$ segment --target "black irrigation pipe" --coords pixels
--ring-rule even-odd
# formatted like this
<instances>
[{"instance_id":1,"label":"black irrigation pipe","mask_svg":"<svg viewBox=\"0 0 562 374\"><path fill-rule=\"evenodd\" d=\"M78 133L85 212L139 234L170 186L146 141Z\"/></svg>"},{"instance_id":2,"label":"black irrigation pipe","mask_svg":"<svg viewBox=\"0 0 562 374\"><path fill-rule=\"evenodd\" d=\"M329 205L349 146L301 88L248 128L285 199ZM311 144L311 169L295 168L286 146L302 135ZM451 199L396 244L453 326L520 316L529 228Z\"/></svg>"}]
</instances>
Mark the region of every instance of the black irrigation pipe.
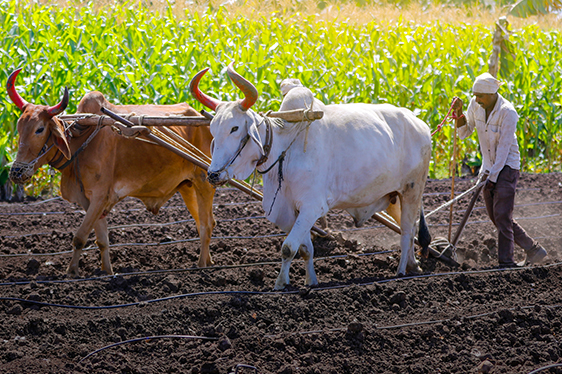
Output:
<instances>
[{"instance_id":1,"label":"black irrigation pipe","mask_svg":"<svg viewBox=\"0 0 562 374\"><path fill-rule=\"evenodd\" d=\"M66 212L64 211L38 212L39 211L23 212L0 212L0 216L9 216L32 215L60 215L74 213L79 213L85 216L86 212L82 209L79 209ZM232 206L252 204L257 204L262 202L255 200L257 201L241 202L217 203L212 204L214 206ZM132 208L130 209L115 210L114 212L119 213L136 212L140 211L144 212L147 211L146 208ZM161 208L161 210L170 209L187 209L185 205L183 206L165 206Z\"/></svg>"},{"instance_id":2,"label":"black irrigation pipe","mask_svg":"<svg viewBox=\"0 0 562 374\"><path fill-rule=\"evenodd\" d=\"M467 320L480 318L496 314L497 310L495 311L468 316L464 316L457 318L451 318L447 319L423 321L396 325L378 326L372 323L371 327L377 330L387 330L400 329L409 327L413 327L456 321L459 319ZM317 330L294 332L286 334L264 335L264 338L269 338L274 339L282 336L307 335L321 333L346 331L349 328L344 327L342 328L336 328L321 330ZM536 305L508 308L507 309L503 308L499 310L506 310L511 311L525 309L533 309L540 305L541 308L554 309L562 308L562 304L548 305L536 304Z\"/></svg>"},{"instance_id":3,"label":"black irrigation pipe","mask_svg":"<svg viewBox=\"0 0 562 374\"><path fill-rule=\"evenodd\" d=\"M112 248L130 246L157 246L191 242L199 241L199 238L189 238L191 239L186 239L171 241L167 241L148 243L120 243L112 244L107 247ZM216 237L212 237L211 240L229 240L240 239L244 240L251 239L258 239L276 237L287 236L283 233L275 234L256 236L234 236ZM65 251L44 253L29 253L7 254L0 255L0 258L5 257L17 257L40 256L51 256L71 253L74 251L72 250ZM88 252L86 251L97 249L97 246L93 245L85 248L81 251Z\"/></svg>"},{"instance_id":4,"label":"black irrigation pipe","mask_svg":"<svg viewBox=\"0 0 562 374\"><path fill-rule=\"evenodd\" d=\"M124 273L87 278L74 279L56 280L32 281L19 281L3 283L0 283L0 286L5 286L26 285L31 283L42 284L77 283L75 282L94 281L119 277L145 275L154 275L172 273L190 272L213 271L219 270L240 268L271 265L275 266L280 264L280 262L267 262L249 263L233 265L229 265L215 266L203 268L193 267L195 268L157 270L138 272ZM349 258L349 255L334 255L332 256L313 258L313 262L334 259L345 258ZM385 251L353 254L353 256L371 256L396 252L392 250L387 250ZM304 260L301 259L296 261L302 262Z\"/></svg>"},{"instance_id":5,"label":"black irrigation pipe","mask_svg":"<svg viewBox=\"0 0 562 374\"><path fill-rule=\"evenodd\" d=\"M44 203L56 200L62 200L62 196L57 196L48 199L34 202L26 204L26 205L30 206L35 205L40 205ZM450 193L446 192L436 192L432 193L427 193L423 195L425 196L446 195L450 195ZM542 188L527 188L519 189L518 187L517 191L524 191L539 190ZM239 189L233 187L231 188L224 187L226 188L221 188L220 191L228 190L231 191L239 191ZM455 192L455 194L460 194L463 192L461 191L457 191L459 192Z\"/></svg>"},{"instance_id":6,"label":"black irrigation pipe","mask_svg":"<svg viewBox=\"0 0 562 374\"><path fill-rule=\"evenodd\" d=\"M118 243L109 245L109 248L112 248L128 246L154 246L167 245L199 241L199 238L189 238L191 239L186 239L171 241L167 241L148 243ZM258 239L287 236L286 232L277 234L250 236L236 236L212 237L211 240L228 240L239 239L243 240L252 239ZM71 253L74 251L68 249L67 251L40 253L32 253L0 254L0 258L11 257L46 256L52 256ZM340 232L347 232L362 231L385 227L384 225L374 225L365 227L336 230ZM560 216L560 214L552 214L548 215L535 217L515 217L518 221L550 218ZM478 221L468 221L465 225L481 224L492 222L489 220L482 220ZM441 227L448 226L448 224L428 224L429 227ZM97 249L98 247L94 245L82 249L86 251ZM254 217L242 217L244 218L231 219L234 220L251 219ZM550 236L544 238L560 238L560 236ZM453 223L452 226L459 226L461 223ZM27 234L20 237L22 237L39 234ZM14 238L19 236L5 236L7 237Z\"/></svg>"},{"instance_id":7,"label":"black irrigation pipe","mask_svg":"<svg viewBox=\"0 0 562 374\"><path fill-rule=\"evenodd\" d=\"M416 279L439 277L445 276L467 274L477 274L516 271L531 269L533 267L530 266L526 267L492 269L469 271L440 273L436 274L428 274L397 278L390 278L372 282L334 286L308 288L303 290L289 291L210 291L182 294L144 301L131 303L102 306L81 306L49 303L12 297L0 297L0 301L15 301L42 306L46 306L73 309L99 310L106 309L116 309L126 307L142 305L176 299L201 296L216 295L281 295L300 294L312 292L325 291L348 288L354 286L367 286L375 284L381 284L398 281L406 281ZM562 265L562 261L558 263L535 267L547 268Z\"/></svg>"},{"instance_id":8,"label":"black irrigation pipe","mask_svg":"<svg viewBox=\"0 0 562 374\"><path fill-rule=\"evenodd\" d=\"M42 212L33 211L29 212L5 212L0 212L0 216L7 216L30 215L57 215L75 213L79 213L85 216L85 211L81 209L66 212L62 211ZM234 206L252 204L258 204L262 201L254 200L242 202L213 203L213 206ZM537 205L552 204L562 204L562 201L554 201L552 202L544 202L520 204L514 206L516 207L520 207ZM146 211L146 208L133 208L129 209L125 209L115 210L116 213L124 213L131 212ZM162 210L169 209L187 209L184 204L179 206L165 206L161 208ZM444 193L436 193L424 194L424 196L437 195L451 195L445 191ZM475 209L483 209L486 207L479 207ZM27 205L33 205L32 203ZM460 194L461 192L455 193Z\"/></svg>"},{"instance_id":9,"label":"black irrigation pipe","mask_svg":"<svg viewBox=\"0 0 562 374\"><path fill-rule=\"evenodd\" d=\"M527 374L535 374L540 372L544 370L551 369L551 368L562 367L562 363L556 363L558 364L554 364L539 368L532 371Z\"/></svg>"},{"instance_id":10,"label":"black irrigation pipe","mask_svg":"<svg viewBox=\"0 0 562 374\"><path fill-rule=\"evenodd\" d=\"M0 297L0 301L15 301L23 303L27 303L40 306L70 309L91 310L97 310L116 309L134 306L145 305L158 302L191 297L215 295L275 295L298 294L302 291L206 291L204 292L200 292L170 296L162 298L154 299L143 301L121 304L102 306L87 306L79 305L57 304L43 302L12 297Z\"/></svg>"},{"instance_id":11,"label":"black irrigation pipe","mask_svg":"<svg viewBox=\"0 0 562 374\"><path fill-rule=\"evenodd\" d=\"M151 223L133 224L110 226L107 228L110 230L134 227L163 227L178 224L196 221L193 218L191 219L182 220L163 223ZM233 222L246 220L261 219L265 219L265 216L250 216L246 217L234 218L229 219L225 219L217 220L217 223L226 222ZM52 235L53 231L49 232L32 233L28 234L18 235L7 235L3 238L11 238L28 237L36 235ZM70 233L67 231L63 232L63 234Z\"/></svg>"},{"instance_id":12,"label":"black irrigation pipe","mask_svg":"<svg viewBox=\"0 0 562 374\"><path fill-rule=\"evenodd\" d=\"M117 225L108 227L110 230L123 228L138 227L161 227L190 222L194 222L194 219L183 220L161 223L145 223L137 224ZM267 218L264 216L250 216L244 217L217 220L218 223L225 222L233 222L246 220L263 219ZM3 237L7 238L29 237L36 235L51 235L53 232L42 232L38 233L34 233L19 235L7 235ZM551 202L528 203L515 206L517 207L553 204L562 204L562 201L555 201ZM46 215L63 213L65 212L50 212L40 213L34 212L36 213L0 213L0 215L6 215L10 214L19 215L31 214ZM382 225L376 225L363 228L340 230L338 231L358 231L372 228L385 227ZM560 214L553 214L553 215L538 217L524 217L516 218L520 220L546 218L557 216ZM483 221L475 221L469 222L466 224L483 223L487 223L491 220L485 220ZM428 226L433 227L448 226L448 224L428 224ZM481 206L473 209L474 210L485 209L485 207ZM328 214L328 216L338 216L337 212L336 213ZM466 210L460 210L456 213L461 213ZM453 223L454 226L458 226L458 223ZM78 213L83 211L74 211Z\"/></svg>"},{"instance_id":13,"label":"black irrigation pipe","mask_svg":"<svg viewBox=\"0 0 562 374\"><path fill-rule=\"evenodd\" d=\"M107 349L130 343L140 342L144 342L161 339L177 339L206 340L215 341L219 339L214 337L195 336L183 335L160 335L158 336L149 336L131 339L108 345L98 349L90 353L81 359L78 363L80 364L85 360L94 355ZM378 330L384 330L397 329L422 325L442 323L451 321L454 319L446 319L442 320L427 321L389 326L381 326L373 325L372 327ZM334 329L299 332L289 334L289 336L298 334L299 335L305 335L332 332L338 332L348 330L348 328L334 328ZM562 366L562 364L558 363L535 369L527 374L535 374L541 371ZM497 313L496 311L476 315L463 317L463 319L474 319L479 318ZM523 307L511 308L507 310L530 309L535 308L535 306L525 306ZM562 305L553 305L549 306L541 305L541 307L553 309L562 307ZM237 367L253 368L257 371L256 367L240 364ZM282 335L265 335L264 338L276 338Z\"/></svg>"},{"instance_id":14,"label":"black irrigation pipe","mask_svg":"<svg viewBox=\"0 0 562 374\"><path fill-rule=\"evenodd\" d=\"M72 213L85 215L85 211L81 209L67 212L63 211L37 212L38 211L24 212L0 212L0 216L10 216L33 215L57 215L70 214ZM239 202L221 203L213 204L213 206L233 206L242 205L262 203L259 201L251 201L249 202ZM550 202L544 202L530 203L518 204L513 207L521 207L541 205L556 204L562 204L562 201L552 201ZM116 213L123 213L141 211L146 211L146 208L133 208L131 209L115 210ZM160 209L188 209L184 206L172 206L170 207L163 207ZM474 208L474 210L485 209L484 206ZM464 212L466 210L459 210L458 213Z\"/></svg>"},{"instance_id":15,"label":"black irrigation pipe","mask_svg":"<svg viewBox=\"0 0 562 374\"><path fill-rule=\"evenodd\" d=\"M80 363L93 355L98 353L104 350L125 344L143 341L147 341L161 339L189 339L196 340L194 339L203 340L210 340L215 341L219 338L199 336L179 335L160 335L158 336L149 336L140 338L136 338L123 341L106 346L96 350L83 357L79 362Z\"/></svg>"}]
</instances>

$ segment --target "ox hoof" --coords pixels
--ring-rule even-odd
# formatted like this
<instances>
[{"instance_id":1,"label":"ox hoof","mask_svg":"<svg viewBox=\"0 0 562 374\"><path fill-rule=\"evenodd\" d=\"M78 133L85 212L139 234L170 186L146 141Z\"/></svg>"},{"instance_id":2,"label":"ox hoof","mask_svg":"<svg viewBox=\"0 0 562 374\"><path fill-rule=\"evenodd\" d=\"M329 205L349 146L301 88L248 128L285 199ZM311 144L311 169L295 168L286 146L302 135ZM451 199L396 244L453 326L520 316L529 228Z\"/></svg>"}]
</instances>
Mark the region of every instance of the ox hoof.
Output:
<instances>
[{"instance_id":1,"label":"ox hoof","mask_svg":"<svg viewBox=\"0 0 562 374\"><path fill-rule=\"evenodd\" d=\"M276 283L273 289L275 291L280 291L285 289L288 285L288 283L280 282L276 282Z\"/></svg>"},{"instance_id":2,"label":"ox hoof","mask_svg":"<svg viewBox=\"0 0 562 374\"><path fill-rule=\"evenodd\" d=\"M71 268L69 267L66 272L67 274L68 275L75 278L80 277L80 273L78 269L76 268Z\"/></svg>"},{"instance_id":3,"label":"ox hoof","mask_svg":"<svg viewBox=\"0 0 562 374\"><path fill-rule=\"evenodd\" d=\"M316 277L317 276L312 277L314 278L306 279L305 284L305 286L311 287L312 286L316 286L318 285L318 281Z\"/></svg>"},{"instance_id":4,"label":"ox hoof","mask_svg":"<svg viewBox=\"0 0 562 374\"><path fill-rule=\"evenodd\" d=\"M215 265L214 261L213 261L209 259L208 261L199 261L197 266L200 268L210 267Z\"/></svg>"},{"instance_id":5,"label":"ox hoof","mask_svg":"<svg viewBox=\"0 0 562 374\"><path fill-rule=\"evenodd\" d=\"M417 263L415 266L408 266L406 269L406 273L409 275L417 275L423 273L423 272L421 268Z\"/></svg>"}]
</instances>

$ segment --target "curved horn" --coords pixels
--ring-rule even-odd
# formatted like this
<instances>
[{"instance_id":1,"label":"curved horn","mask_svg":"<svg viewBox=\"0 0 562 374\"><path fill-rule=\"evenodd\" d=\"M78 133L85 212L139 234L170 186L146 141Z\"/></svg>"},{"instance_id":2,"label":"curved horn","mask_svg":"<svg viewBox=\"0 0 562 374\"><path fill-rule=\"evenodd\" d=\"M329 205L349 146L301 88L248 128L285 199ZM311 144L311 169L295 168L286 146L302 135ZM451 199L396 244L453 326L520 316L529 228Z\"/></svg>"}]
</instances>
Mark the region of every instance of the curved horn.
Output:
<instances>
[{"instance_id":1,"label":"curved horn","mask_svg":"<svg viewBox=\"0 0 562 374\"><path fill-rule=\"evenodd\" d=\"M202 104L211 109L216 111L216 107L222 102L220 100L214 99L200 91L199 87L199 83L204 74L210 69L206 68L196 74L192 79L189 85L191 94Z\"/></svg>"},{"instance_id":2,"label":"curved horn","mask_svg":"<svg viewBox=\"0 0 562 374\"><path fill-rule=\"evenodd\" d=\"M244 110L248 110L257 100L258 96L258 92L254 85L240 75L234 70L233 66L233 62L228 65L227 72L231 79L240 90L244 93L245 97L241 102L240 105Z\"/></svg>"},{"instance_id":3,"label":"curved horn","mask_svg":"<svg viewBox=\"0 0 562 374\"><path fill-rule=\"evenodd\" d=\"M8 79L7 84L7 88L8 94L13 103L21 110L23 111L23 107L27 104L27 101L26 101L16 92L14 83L17 77L17 76L22 69L23 68L20 68L11 73L11 74Z\"/></svg>"},{"instance_id":4,"label":"curved horn","mask_svg":"<svg viewBox=\"0 0 562 374\"><path fill-rule=\"evenodd\" d=\"M56 105L48 108L47 111L50 116L55 116L63 112L66 108L69 102L69 92L67 87L65 87L65 89L63 97L61 101Z\"/></svg>"}]
</instances>

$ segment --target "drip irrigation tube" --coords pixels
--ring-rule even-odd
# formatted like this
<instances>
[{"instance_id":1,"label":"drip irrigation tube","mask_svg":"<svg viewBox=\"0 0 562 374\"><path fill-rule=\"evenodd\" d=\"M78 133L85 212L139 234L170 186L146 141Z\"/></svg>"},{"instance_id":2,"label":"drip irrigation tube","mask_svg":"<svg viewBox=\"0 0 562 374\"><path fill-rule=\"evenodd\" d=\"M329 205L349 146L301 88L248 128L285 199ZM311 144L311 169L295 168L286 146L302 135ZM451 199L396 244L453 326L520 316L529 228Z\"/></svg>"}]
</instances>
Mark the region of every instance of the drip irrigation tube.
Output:
<instances>
[{"instance_id":1,"label":"drip irrigation tube","mask_svg":"<svg viewBox=\"0 0 562 374\"><path fill-rule=\"evenodd\" d=\"M82 209L78 209L67 212L63 211L39 212L41 211L19 212L0 212L0 216L7 216L30 215L62 215L72 213L79 213L85 216L85 211ZM219 203L214 203L213 206L232 206L253 204L262 203L258 201L251 201L249 202L241 202ZM146 208L131 208L133 209L113 210L117 213L142 212L147 212ZM169 209L188 209L184 206L172 206L166 207L159 208L162 210Z\"/></svg>"},{"instance_id":2,"label":"drip irrigation tube","mask_svg":"<svg viewBox=\"0 0 562 374\"><path fill-rule=\"evenodd\" d=\"M143 301L121 304L102 306L90 306L78 305L58 304L43 302L12 297L0 297L0 301L14 301L36 305L69 309L94 310L116 309L149 304L158 302L191 297L215 295L276 295L297 294L302 291L207 291L205 292L201 292L177 295Z\"/></svg>"},{"instance_id":3,"label":"drip irrigation tube","mask_svg":"<svg viewBox=\"0 0 562 374\"><path fill-rule=\"evenodd\" d=\"M102 306L87 306L60 304L55 304L19 298L9 297L0 297L0 301L14 301L42 306L46 306L71 309L85 309L92 310L115 309L134 306L145 305L158 302L191 297L215 295L287 295L323 291L347 288L353 286L366 286L374 284L380 284L398 281L405 281L417 279L437 277L466 274L476 274L517 271L526 270L533 267L529 266L528 267L506 268L501 268L471 271L455 272L450 272L435 274L418 275L406 277L385 279L372 282L334 286L308 288L304 290L288 291L211 291L182 294L144 301L131 303ZM558 266L562 265L562 261L554 264L539 266L543 268Z\"/></svg>"},{"instance_id":4,"label":"drip irrigation tube","mask_svg":"<svg viewBox=\"0 0 562 374\"><path fill-rule=\"evenodd\" d=\"M0 286L5 286L26 285L33 282L37 284L48 284L71 283L89 281L94 281L118 277L146 275L154 275L172 273L188 272L207 271L212 271L228 269L251 267L258 266L262 267L267 265L271 265L275 266L280 264L280 262L260 262L256 263L251 263L232 265L215 266L203 268L196 268L157 270L138 272L124 273L87 278L59 280L29 281L19 281L3 283L0 283ZM335 255L333 256L313 258L313 262L334 259L345 258L349 258L349 255ZM388 250L386 251L373 252L365 253L353 254L353 256L370 256L390 253L394 253L396 251ZM301 262L304 260L300 259L293 261L297 262Z\"/></svg>"},{"instance_id":5,"label":"drip irrigation tube","mask_svg":"<svg viewBox=\"0 0 562 374\"><path fill-rule=\"evenodd\" d=\"M109 226L108 230L135 227L161 227L190 222L194 222L194 219L183 220L161 223L145 223L121 225ZM218 223L223 222L232 222L259 219L266 219L266 216L249 216L243 217L217 220ZM32 214L43 215L61 214L65 212L35 212L31 213L0 213L0 215L30 215ZM550 202L529 203L516 205L514 207L521 207L542 205L555 204L562 204L562 201L554 201ZM35 235L51 235L53 231L47 232L34 233L19 235L6 235L5 238L27 237ZM347 229L338 231L357 231L371 228L384 227L383 225L376 225L363 228ZM478 210L485 209L485 207L482 206L476 207L472 210ZM557 216L557 214L554 215L538 217L535 219ZM489 220L485 221L474 221L469 223L473 223L490 222ZM526 217L528 218L517 218L520 219L532 219L536 217ZM462 213L466 210L459 210L455 213ZM338 214L334 213L327 216L338 216ZM438 224L436 225L428 224L428 226L441 226ZM73 211L76 212L83 212L81 211Z\"/></svg>"},{"instance_id":6,"label":"drip irrigation tube","mask_svg":"<svg viewBox=\"0 0 562 374\"><path fill-rule=\"evenodd\" d=\"M562 363L556 363L558 364L554 364L539 368L532 371L527 374L535 374L545 370L552 369L550 368L562 367Z\"/></svg>"},{"instance_id":7,"label":"drip irrigation tube","mask_svg":"<svg viewBox=\"0 0 562 374\"><path fill-rule=\"evenodd\" d=\"M22 212L0 212L0 216L36 215L60 215L72 213L78 213L85 214L85 211L81 209L77 209L69 212L61 211L42 212L38 211ZM252 200L245 202L212 203L214 207L223 206L235 206L261 203L262 201ZM562 201L555 201L549 202L528 203L515 205L515 207L531 206L535 205L554 204L562 204ZM126 213L131 212L146 211L146 208L134 208L130 209L123 209L115 210L116 213ZM165 206L161 208L161 210L170 209L187 209L186 206ZM432 193L428 194L424 194L424 196L437 195L449 195L449 193ZM40 203L32 203L26 205L31 206ZM477 209L482 209L485 207L480 207ZM56 200L57 198L51 199Z\"/></svg>"},{"instance_id":8,"label":"drip irrigation tube","mask_svg":"<svg viewBox=\"0 0 562 374\"><path fill-rule=\"evenodd\" d=\"M375 324L371 325L372 328L378 330L388 330L405 328L449 322L457 320L458 319L450 318L451 319L434 320L415 322L396 325L378 326ZM288 336L297 335L306 335L320 333L345 331L349 328L344 327L339 328L335 328L323 330L319 330L305 331L289 333ZM466 320L471 319L475 319L485 317L490 315L497 314L497 309L496 311L467 316L462 316L461 318ZM506 308L499 309L511 311L523 309L533 309L537 306L534 305L520 307ZM543 308L555 309L562 308L561 304L550 305L536 304ZM265 338L275 339L287 335L281 334L275 335L264 335Z\"/></svg>"},{"instance_id":9,"label":"drip irrigation tube","mask_svg":"<svg viewBox=\"0 0 562 374\"><path fill-rule=\"evenodd\" d=\"M121 345L135 342L155 340L162 339L189 339L210 340L215 341L219 338L199 336L179 335L160 335L158 336L149 336L140 338L136 338L123 341L106 346L92 352L82 358L79 362L80 363L93 355L98 353L104 350L115 347Z\"/></svg>"},{"instance_id":10,"label":"drip irrigation tube","mask_svg":"<svg viewBox=\"0 0 562 374\"><path fill-rule=\"evenodd\" d=\"M118 243L109 245L109 248L114 248L128 246L154 246L167 245L190 242L199 241L199 238L181 239L180 240L146 243ZM228 240L239 239L243 240L252 239L258 239L287 236L284 232L279 234L251 236L236 236L212 237L211 240ZM71 253L74 252L71 250L66 251L43 253L27 253L5 254L0 254L0 258L15 257L40 256L52 256ZM337 230L335 231L344 232L348 232L361 231L384 227L384 225L374 225L374 226ZM532 217L515 217L519 221L540 219L556 217L560 216L560 214L552 214L550 215ZM482 220L480 221L470 221L465 224L467 225L489 223L492 221L488 220ZM83 248L83 251L87 251L97 249L98 247L94 245ZM429 227L439 227L448 226L448 224L428 224ZM452 226L458 226L460 223L453 223ZM27 234L21 236L29 236L38 234ZM244 219L252 219L252 217L244 217ZM550 238L560 238L556 236L550 236ZM10 238L14 238L16 236L9 236ZM240 219L232 219L236 221Z\"/></svg>"}]
</instances>

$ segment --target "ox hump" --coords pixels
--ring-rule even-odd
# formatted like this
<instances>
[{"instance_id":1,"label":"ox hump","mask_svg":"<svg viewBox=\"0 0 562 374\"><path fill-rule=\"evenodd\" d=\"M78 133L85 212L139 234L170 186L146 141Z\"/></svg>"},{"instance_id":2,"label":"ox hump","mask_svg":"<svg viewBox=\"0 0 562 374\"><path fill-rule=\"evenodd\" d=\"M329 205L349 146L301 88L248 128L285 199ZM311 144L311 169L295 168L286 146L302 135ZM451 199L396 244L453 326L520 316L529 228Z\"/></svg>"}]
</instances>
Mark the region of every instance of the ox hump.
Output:
<instances>
[{"instance_id":1,"label":"ox hump","mask_svg":"<svg viewBox=\"0 0 562 374\"><path fill-rule=\"evenodd\" d=\"M300 109L307 109L312 107L315 110L322 110L324 104L315 98L311 90L305 87L300 86L296 86L289 90L285 96L281 105L280 111L286 111Z\"/></svg>"},{"instance_id":2,"label":"ox hump","mask_svg":"<svg viewBox=\"0 0 562 374\"><path fill-rule=\"evenodd\" d=\"M101 114L101 108L104 107L111 108L112 106L101 92L96 91L92 91L84 95L84 96L80 101L77 108L77 113L86 113Z\"/></svg>"}]
</instances>

